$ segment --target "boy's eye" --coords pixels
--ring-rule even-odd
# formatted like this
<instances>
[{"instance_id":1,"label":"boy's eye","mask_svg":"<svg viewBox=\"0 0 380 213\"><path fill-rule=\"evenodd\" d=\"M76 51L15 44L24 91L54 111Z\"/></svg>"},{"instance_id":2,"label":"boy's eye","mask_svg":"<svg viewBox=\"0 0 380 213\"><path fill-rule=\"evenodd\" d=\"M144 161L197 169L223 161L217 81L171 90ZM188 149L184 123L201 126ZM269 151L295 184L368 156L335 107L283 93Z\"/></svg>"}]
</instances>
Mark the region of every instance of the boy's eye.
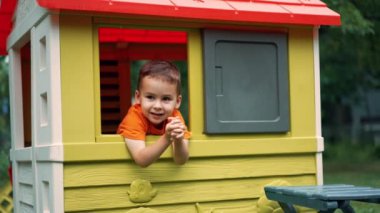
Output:
<instances>
[{"instance_id":1,"label":"boy's eye","mask_svg":"<svg viewBox=\"0 0 380 213\"><path fill-rule=\"evenodd\" d=\"M151 95L147 95L146 98L150 100L153 100L154 98L155 97Z\"/></svg>"},{"instance_id":2,"label":"boy's eye","mask_svg":"<svg viewBox=\"0 0 380 213\"><path fill-rule=\"evenodd\" d=\"M163 101L171 101L173 99L170 97L163 97Z\"/></svg>"}]
</instances>

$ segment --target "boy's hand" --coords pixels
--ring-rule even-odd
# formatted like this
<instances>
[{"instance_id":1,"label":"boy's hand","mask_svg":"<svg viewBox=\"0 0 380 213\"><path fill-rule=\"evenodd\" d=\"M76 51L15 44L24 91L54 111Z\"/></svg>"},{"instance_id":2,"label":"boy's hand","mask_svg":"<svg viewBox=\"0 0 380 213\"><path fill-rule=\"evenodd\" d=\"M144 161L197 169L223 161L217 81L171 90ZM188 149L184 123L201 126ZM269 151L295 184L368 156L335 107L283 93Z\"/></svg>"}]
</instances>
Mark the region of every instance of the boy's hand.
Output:
<instances>
[{"instance_id":1,"label":"boy's hand","mask_svg":"<svg viewBox=\"0 0 380 213\"><path fill-rule=\"evenodd\" d=\"M167 125L166 126L166 135L167 139L171 142L182 142L183 138L184 138L184 134L186 130L186 126L182 123L180 119L176 117L169 117L168 120L169 121Z\"/></svg>"}]
</instances>

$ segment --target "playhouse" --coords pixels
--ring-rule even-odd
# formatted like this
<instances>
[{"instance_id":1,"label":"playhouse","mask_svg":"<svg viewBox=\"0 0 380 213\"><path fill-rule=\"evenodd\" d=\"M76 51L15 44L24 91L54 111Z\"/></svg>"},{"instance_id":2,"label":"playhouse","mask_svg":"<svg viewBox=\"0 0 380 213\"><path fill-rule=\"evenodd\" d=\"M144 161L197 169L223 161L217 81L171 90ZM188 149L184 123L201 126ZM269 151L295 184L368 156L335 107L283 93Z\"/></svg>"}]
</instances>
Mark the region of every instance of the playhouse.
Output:
<instances>
[{"instance_id":1,"label":"playhouse","mask_svg":"<svg viewBox=\"0 0 380 213\"><path fill-rule=\"evenodd\" d=\"M13 27L7 41L7 49L10 59L12 142L11 157L13 172L13 191L15 212L196 212L270 212L272 207L261 202L263 186L274 182L294 185L319 184L323 183L322 164L323 143L320 116L318 29L320 25L340 25L340 16L318 0L78 0L18 0L13 18ZM153 59L173 60L182 71L184 98L181 109L192 135L190 142L190 160L180 167L172 162L170 149L166 151L159 160L147 168L139 168L131 159L121 136L115 134L117 126L131 104L136 81L136 73L142 62ZM149 136L147 141L154 141L157 136Z\"/></svg>"}]
</instances>

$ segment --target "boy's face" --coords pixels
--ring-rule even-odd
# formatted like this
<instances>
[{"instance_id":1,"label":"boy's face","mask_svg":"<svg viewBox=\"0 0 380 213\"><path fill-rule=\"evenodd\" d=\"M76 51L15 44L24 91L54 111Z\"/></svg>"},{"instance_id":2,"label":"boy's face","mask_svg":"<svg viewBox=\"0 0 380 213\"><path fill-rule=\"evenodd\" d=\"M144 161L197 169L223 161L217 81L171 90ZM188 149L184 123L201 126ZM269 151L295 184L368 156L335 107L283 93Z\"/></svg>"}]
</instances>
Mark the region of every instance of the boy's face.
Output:
<instances>
[{"instance_id":1,"label":"boy's face","mask_svg":"<svg viewBox=\"0 0 380 213\"><path fill-rule=\"evenodd\" d=\"M173 114L174 109L179 108L181 101L181 95L177 95L177 89L176 84L172 84L163 80L154 78L148 76L143 78L140 85L140 89L135 91L135 97L136 103L140 104L144 115L150 122L156 125L160 124Z\"/></svg>"}]
</instances>

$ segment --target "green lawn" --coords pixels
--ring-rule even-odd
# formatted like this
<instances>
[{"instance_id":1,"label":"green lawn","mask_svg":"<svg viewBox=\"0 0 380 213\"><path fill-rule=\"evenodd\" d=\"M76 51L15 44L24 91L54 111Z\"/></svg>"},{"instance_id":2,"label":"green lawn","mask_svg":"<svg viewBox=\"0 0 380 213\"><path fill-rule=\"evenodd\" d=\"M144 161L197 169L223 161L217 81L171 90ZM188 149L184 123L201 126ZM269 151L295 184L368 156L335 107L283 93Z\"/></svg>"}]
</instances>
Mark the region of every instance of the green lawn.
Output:
<instances>
[{"instance_id":1,"label":"green lawn","mask_svg":"<svg viewBox=\"0 0 380 213\"><path fill-rule=\"evenodd\" d=\"M380 187L380 161L374 161L367 163L342 163L330 162L328 161L324 163L324 184L335 184L339 183L350 184L364 186ZM357 213L380 213L380 204L373 204L358 202L352 202L352 205ZM335 213L340 213L340 210Z\"/></svg>"}]
</instances>

